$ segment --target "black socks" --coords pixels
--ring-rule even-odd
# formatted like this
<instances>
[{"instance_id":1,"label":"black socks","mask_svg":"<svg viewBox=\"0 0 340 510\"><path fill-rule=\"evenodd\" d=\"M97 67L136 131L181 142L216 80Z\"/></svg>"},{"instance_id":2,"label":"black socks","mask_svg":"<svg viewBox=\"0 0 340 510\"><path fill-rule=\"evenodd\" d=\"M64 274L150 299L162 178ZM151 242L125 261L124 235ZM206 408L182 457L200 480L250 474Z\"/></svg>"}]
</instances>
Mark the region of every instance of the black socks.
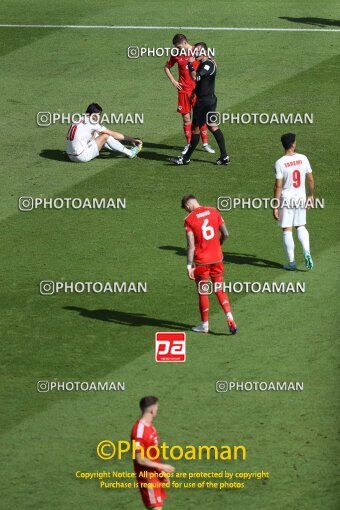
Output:
<instances>
[{"instance_id":1,"label":"black socks","mask_svg":"<svg viewBox=\"0 0 340 510\"><path fill-rule=\"evenodd\" d=\"M219 147L221 153L221 157L222 159L226 158L227 154L225 143L224 135L220 129L217 129L217 130L213 132L213 136L214 136Z\"/></svg>"},{"instance_id":2,"label":"black socks","mask_svg":"<svg viewBox=\"0 0 340 510\"><path fill-rule=\"evenodd\" d=\"M200 139L200 135L199 133L197 134L192 133L191 140L189 148L187 152L183 157L184 161L186 161L190 160L191 156L198 144Z\"/></svg>"}]
</instances>

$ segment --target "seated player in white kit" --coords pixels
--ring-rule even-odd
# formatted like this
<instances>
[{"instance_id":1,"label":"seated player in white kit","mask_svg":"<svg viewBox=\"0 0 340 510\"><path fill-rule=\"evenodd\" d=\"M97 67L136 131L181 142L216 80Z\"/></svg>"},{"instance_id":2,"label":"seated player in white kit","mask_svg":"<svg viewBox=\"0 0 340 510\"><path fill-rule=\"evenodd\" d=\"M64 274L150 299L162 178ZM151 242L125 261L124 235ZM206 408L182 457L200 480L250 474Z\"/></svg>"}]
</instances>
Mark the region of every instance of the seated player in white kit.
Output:
<instances>
[{"instance_id":1,"label":"seated player in white kit","mask_svg":"<svg viewBox=\"0 0 340 510\"><path fill-rule=\"evenodd\" d=\"M280 201L280 207L272 209L274 217L283 231L283 238L288 260L288 264L283 266L286 270L296 271L296 265L294 251L293 227L296 228L298 237L303 249L306 268L310 270L314 266L310 251L309 231L306 228L306 209L313 206L314 181L310 164L306 156L296 152L296 136L292 133L288 133L281 136L281 141L286 154L276 161L275 166L275 175L274 198ZM308 185L308 199L306 199L305 180Z\"/></svg>"},{"instance_id":2,"label":"seated player in white kit","mask_svg":"<svg viewBox=\"0 0 340 510\"><path fill-rule=\"evenodd\" d=\"M99 124L100 118L102 111L101 106L96 103L91 103L88 107L85 114L80 121L72 124L69 128L67 134L67 140L66 149L69 159L74 162L87 162L97 157L103 146L111 150L121 152L131 159L136 157L142 148L142 141L110 130ZM130 149L124 146L120 141L126 141L135 146Z\"/></svg>"}]
</instances>

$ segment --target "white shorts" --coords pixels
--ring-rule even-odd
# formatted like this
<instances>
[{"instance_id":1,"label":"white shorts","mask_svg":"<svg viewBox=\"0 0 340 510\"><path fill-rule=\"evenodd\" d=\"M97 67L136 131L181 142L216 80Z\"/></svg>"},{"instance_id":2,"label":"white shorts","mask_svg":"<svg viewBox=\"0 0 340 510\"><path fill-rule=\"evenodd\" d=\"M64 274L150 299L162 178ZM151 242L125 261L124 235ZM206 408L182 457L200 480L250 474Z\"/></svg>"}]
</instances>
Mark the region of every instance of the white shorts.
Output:
<instances>
[{"instance_id":1,"label":"white shorts","mask_svg":"<svg viewBox=\"0 0 340 510\"><path fill-rule=\"evenodd\" d=\"M94 139L93 139L88 142L88 143L86 148L85 148L81 154L77 155L72 155L68 154L69 159L74 162L87 162L92 160L98 156L99 152L98 147Z\"/></svg>"},{"instance_id":2,"label":"white shorts","mask_svg":"<svg viewBox=\"0 0 340 510\"><path fill-rule=\"evenodd\" d=\"M279 219L278 224L280 228L294 227L301 226L306 224L306 208L291 208L283 207L279 209Z\"/></svg>"}]
</instances>

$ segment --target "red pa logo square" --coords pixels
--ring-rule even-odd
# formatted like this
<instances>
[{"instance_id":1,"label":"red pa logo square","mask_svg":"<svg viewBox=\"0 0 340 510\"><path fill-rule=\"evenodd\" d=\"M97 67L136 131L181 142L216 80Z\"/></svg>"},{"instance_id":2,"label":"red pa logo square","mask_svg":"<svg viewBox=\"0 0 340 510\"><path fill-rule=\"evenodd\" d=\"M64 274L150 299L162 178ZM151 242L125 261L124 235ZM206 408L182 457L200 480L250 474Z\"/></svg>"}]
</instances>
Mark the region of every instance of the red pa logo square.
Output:
<instances>
[{"instance_id":1,"label":"red pa logo square","mask_svg":"<svg viewBox=\"0 0 340 510\"><path fill-rule=\"evenodd\" d=\"M155 336L155 358L156 362L185 362L186 358L186 334L183 332L157 332Z\"/></svg>"}]
</instances>

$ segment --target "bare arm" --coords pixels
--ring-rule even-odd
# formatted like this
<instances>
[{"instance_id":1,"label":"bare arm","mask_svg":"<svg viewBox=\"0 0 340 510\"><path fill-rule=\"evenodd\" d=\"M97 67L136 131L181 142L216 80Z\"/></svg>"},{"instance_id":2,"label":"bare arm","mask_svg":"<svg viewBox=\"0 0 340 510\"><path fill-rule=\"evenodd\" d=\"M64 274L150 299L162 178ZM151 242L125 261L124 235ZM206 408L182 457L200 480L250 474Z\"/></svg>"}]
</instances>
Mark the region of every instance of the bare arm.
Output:
<instances>
[{"instance_id":1,"label":"bare arm","mask_svg":"<svg viewBox=\"0 0 340 510\"><path fill-rule=\"evenodd\" d=\"M306 175L308 190L307 206L311 207L312 205L313 207L314 197L314 181L313 174L311 173L307 173Z\"/></svg>"},{"instance_id":2,"label":"bare arm","mask_svg":"<svg viewBox=\"0 0 340 510\"><path fill-rule=\"evenodd\" d=\"M197 74L196 69L195 71L194 69L190 71L191 78L196 82Z\"/></svg>"},{"instance_id":3,"label":"bare arm","mask_svg":"<svg viewBox=\"0 0 340 510\"><path fill-rule=\"evenodd\" d=\"M282 186L283 180L281 179L277 179L275 180L274 189L274 198L278 201L279 201L281 196L282 190ZM278 208L274 208L273 211L273 213L274 219L278 220L279 216L278 212Z\"/></svg>"},{"instance_id":4,"label":"bare arm","mask_svg":"<svg viewBox=\"0 0 340 510\"><path fill-rule=\"evenodd\" d=\"M171 70L166 66L164 66L164 69L165 73L169 79L173 86L179 90L183 89L182 88L181 84L176 80L175 79L172 74Z\"/></svg>"},{"instance_id":5,"label":"bare arm","mask_svg":"<svg viewBox=\"0 0 340 510\"><path fill-rule=\"evenodd\" d=\"M225 224L222 224L220 227L220 244L222 245L224 242L229 236L229 234L227 228Z\"/></svg>"},{"instance_id":6,"label":"bare arm","mask_svg":"<svg viewBox=\"0 0 340 510\"><path fill-rule=\"evenodd\" d=\"M195 243L194 236L193 232L190 231L186 233L187 243L187 270L188 276L190 279L194 279L194 272L193 263L194 259Z\"/></svg>"},{"instance_id":7,"label":"bare arm","mask_svg":"<svg viewBox=\"0 0 340 510\"><path fill-rule=\"evenodd\" d=\"M160 471L167 473L173 473L176 469L172 466L167 464L163 464L159 462L156 462L142 456L141 453L137 452L136 455L136 459L138 464L142 466L148 467Z\"/></svg>"}]
</instances>

